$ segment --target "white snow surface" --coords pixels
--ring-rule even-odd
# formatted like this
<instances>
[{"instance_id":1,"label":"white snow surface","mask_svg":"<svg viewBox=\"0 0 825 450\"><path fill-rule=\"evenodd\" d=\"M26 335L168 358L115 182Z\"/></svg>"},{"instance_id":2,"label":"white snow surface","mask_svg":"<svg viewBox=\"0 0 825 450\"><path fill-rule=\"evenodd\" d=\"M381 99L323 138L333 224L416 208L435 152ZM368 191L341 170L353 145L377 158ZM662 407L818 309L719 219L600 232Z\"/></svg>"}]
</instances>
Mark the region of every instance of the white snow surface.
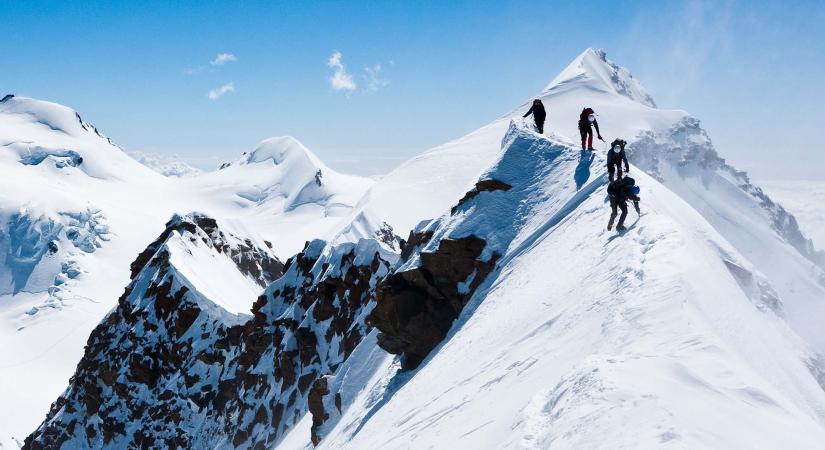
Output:
<instances>
[{"instance_id":1,"label":"white snow surface","mask_svg":"<svg viewBox=\"0 0 825 450\"><path fill-rule=\"evenodd\" d=\"M494 178L514 186L506 192L485 192L433 223L433 249L441 237L462 237L472 230L503 256L497 269L477 291L444 341L415 372L399 372L396 360L387 357L381 364L363 357L368 374L347 366L367 385L353 386L348 408L319 448L491 448L820 448L825 436L825 392L817 381L811 348L784 321L782 304L770 301L762 276L713 226L677 195L644 173L634 174L643 191L643 216L630 215L627 233L606 232L605 173L598 158L586 165L594 170L585 177L583 167L590 156L553 137L542 137L512 124L503 144L504 152L481 179ZM280 448L303 448L295 435L299 426ZM352 355L370 354L360 347ZM361 346L375 346L368 338Z\"/></svg>"},{"instance_id":2,"label":"white snow surface","mask_svg":"<svg viewBox=\"0 0 825 450\"><path fill-rule=\"evenodd\" d=\"M81 357L89 333L114 305L129 281L129 265L141 251L161 233L172 214L200 211L221 221L266 249L264 240L270 242L275 253L283 260L300 250L306 241L325 234L346 215L373 181L336 173L293 138L276 138L265 141L247 157L223 170L180 178L163 176L134 160L71 109L61 105L23 97L9 97L0 103L0 193L0 277L0 411L0 438L23 440L43 419L51 403L61 394ZM199 286L210 291L207 297L233 312L249 312L245 302L257 297L246 290L232 293L237 284L227 280L219 261L215 265L199 264L188 273ZM239 296L244 304L232 304Z\"/></svg>"},{"instance_id":3,"label":"white snow surface","mask_svg":"<svg viewBox=\"0 0 825 450\"><path fill-rule=\"evenodd\" d=\"M797 180L772 180L760 183L771 197L778 201L796 217L802 229L813 241L816 247L821 249L825 248L825 182L821 181Z\"/></svg>"},{"instance_id":4,"label":"white snow surface","mask_svg":"<svg viewBox=\"0 0 825 450\"><path fill-rule=\"evenodd\" d=\"M640 168L649 173L689 204L764 275L785 305L789 323L820 354L825 354L825 333L820 332L825 315L825 258L800 236L788 217L781 216L781 207L772 206L760 189L749 182L746 175L726 165L716 153L709 137L700 126L699 121L683 111L658 109L650 96L629 71L608 60L601 50L586 49L538 95L548 110L545 132L572 146L579 146L578 115L584 107L592 107L598 116L601 132L607 143L618 137L627 140L632 175L640 173ZM406 162L377 182L370 188L338 232L330 235L333 240L348 240L371 235L385 222L403 237L422 219L437 217L472 187L478 176L499 157L501 139L513 119L532 128L532 121L520 118L533 100L526 100L520 107L468 135L438 147ZM597 149L606 148L606 144L597 144Z\"/></svg>"}]
</instances>

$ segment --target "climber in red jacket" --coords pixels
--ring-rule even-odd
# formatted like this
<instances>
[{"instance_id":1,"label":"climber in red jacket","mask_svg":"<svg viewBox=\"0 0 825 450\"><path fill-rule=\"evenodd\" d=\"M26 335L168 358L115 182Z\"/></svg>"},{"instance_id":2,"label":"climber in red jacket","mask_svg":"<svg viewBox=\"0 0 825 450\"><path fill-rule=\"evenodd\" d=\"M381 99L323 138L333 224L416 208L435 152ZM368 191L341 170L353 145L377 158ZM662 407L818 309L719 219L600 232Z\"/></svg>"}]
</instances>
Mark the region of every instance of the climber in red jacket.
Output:
<instances>
[{"instance_id":1,"label":"climber in red jacket","mask_svg":"<svg viewBox=\"0 0 825 450\"><path fill-rule=\"evenodd\" d=\"M596 132L598 139L603 140L602 136L600 134L599 127L595 117L595 113L592 108L587 107L582 110L578 124L582 142L582 150L593 150L593 132L592 128L595 127Z\"/></svg>"}]
</instances>

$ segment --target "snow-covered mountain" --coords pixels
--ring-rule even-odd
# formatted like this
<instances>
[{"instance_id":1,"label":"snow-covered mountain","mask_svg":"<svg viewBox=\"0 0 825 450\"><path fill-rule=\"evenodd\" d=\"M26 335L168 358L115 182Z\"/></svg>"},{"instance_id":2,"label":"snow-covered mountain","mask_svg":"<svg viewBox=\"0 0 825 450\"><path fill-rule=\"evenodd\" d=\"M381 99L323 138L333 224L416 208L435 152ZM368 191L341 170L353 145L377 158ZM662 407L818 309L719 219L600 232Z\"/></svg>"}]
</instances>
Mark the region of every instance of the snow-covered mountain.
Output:
<instances>
[{"instance_id":1,"label":"snow-covered mountain","mask_svg":"<svg viewBox=\"0 0 825 450\"><path fill-rule=\"evenodd\" d=\"M263 285L281 274L282 265L262 250L223 232L215 220L198 214L171 220L159 238L132 263L133 277L118 305L93 332L84 356L68 389L52 407L47 419L27 441L28 448L230 448L235 447L256 448L273 444L306 412L311 386L326 373L334 372L366 334L364 319L374 306L371 297L375 282L387 273L390 263L383 258L396 259L372 240L330 248L317 239L288 261L282 278L271 284L252 306L256 291L243 288L250 279ZM253 318L236 313L251 310ZM245 307L237 303L246 299Z\"/></svg>"},{"instance_id":2,"label":"snow-covered mountain","mask_svg":"<svg viewBox=\"0 0 825 450\"><path fill-rule=\"evenodd\" d=\"M825 340L817 328L825 319L823 257L801 233L795 219L719 156L697 120L682 111L661 110L632 75L597 51L585 50L539 94L550 111L544 137L520 118L529 101L485 127L410 160L375 183L335 173L291 137L271 139L216 172L176 180L151 174L119 182L107 195L141 198L122 214L94 205L107 219L85 228L97 231L78 275L59 285L74 293L98 276L128 288L106 299L113 308L92 334L82 359L76 342L65 359L81 360L70 383L57 386L47 418L27 440L29 448L78 447L359 448L663 448L818 448L825 437ZM629 143L632 174L642 187L642 216L631 215L627 233L607 232L606 175L601 152L580 152L576 120L583 106L596 109L604 138L624 137ZM85 153L49 155L49 179L88 177ZM6 318L25 324L20 331L4 330L24 345L21 332L34 339L59 316L38 312L25 322L21 311L6 307ZM44 243L36 261L66 260L61 251L73 241L64 231L40 225L22 236L58 236L56 257ZM261 292L263 268L294 253L281 276ZM143 218L134 228L151 235L121 263L138 233L116 223ZM205 211L174 218L147 248L173 211ZM32 301L22 291L8 296L11 305ZM21 153L5 162L19 178ZM250 272L232 256L240 254L260 270ZM12 381L28 386L23 369L14 369ZM62 299L59 314L79 309ZM58 127L35 125L44 134Z\"/></svg>"},{"instance_id":3,"label":"snow-covered mountain","mask_svg":"<svg viewBox=\"0 0 825 450\"><path fill-rule=\"evenodd\" d=\"M602 133L607 142L620 137L629 142L628 155L632 165L647 172L690 204L727 240L768 278L786 305L789 322L821 353L825 354L825 333L820 332L821 318L825 317L825 258L801 232L795 218L750 181L745 173L730 166L717 153L698 120L683 111L658 109L651 97L629 71L608 60L603 51L588 49L572 61L538 96L549 110L545 129L556 133L571 146L579 146L578 115L585 106L596 110ZM519 107L488 125L412 159L388 174L371 187L338 233L329 236L334 240L348 240L358 237L367 237L388 226L402 234L425 218L436 217L475 182L477 176L499 156L501 139L513 118L519 121L533 100L527 100Z\"/></svg>"},{"instance_id":4,"label":"snow-covered mountain","mask_svg":"<svg viewBox=\"0 0 825 450\"><path fill-rule=\"evenodd\" d=\"M646 173L635 174L643 190L643 216L631 218L630 231L619 235L606 231L605 172L602 159L571 147L556 136L541 137L513 122L504 140L499 158L478 180L501 188L481 191L417 230L425 242L395 270L394 278L412 280L405 294L402 282L391 282L395 293L379 297L373 322L380 331L377 345L405 355L427 345L433 349L416 370L403 372L396 358L362 362L361 383L335 393L345 400L336 421L328 424L319 448L734 448L817 448L825 437L825 396L822 367L811 348L786 324L784 306L765 277L692 207ZM477 240L463 279L452 287L459 296L444 298L445 289L419 288L432 284L425 275L446 241ZM287 441L296 448L307 431L298 426ZM480 280L485 264L495 262L495 269ZM435 328L444 340L426 341ZM445 307L457 321L442 321Z\"/></svg>"},{"instance_id":5,"label":"snow-covered mountain","mask_svg":"<svg viewBox=\"0 0 825 450\"><path fill-rule=\"evenodd\" d=\"M293 138L267 139L252 153L260 157L241 157L242 163L220 171L182 178L166 178L131 158L73 110L56 104L23 97L5 96L0 104L0 190L6 194L0 196L0 356L0 439L23 439L41 421L51 402L63 391L82 354L87 337L112 307L130 280L129 263L153 240L172 214L198 210L231 224L240 234L261 244L268 241L275 255L284 260L300 250L305 242L323 234L345 216L372 181L335 173ZM271 159L261 156L270 151Z\"/></svg>"},{"instance_id":6,"label":"snow-covered mountain","mask_svg":"<svg viewBox=\"0 0 825 450\"><path fill-rule=\"evenodd\" d=\"M825 198L825 183L818 181L796 180L792 181L784 180L775 180L760 184L771 197L775 199L798 219L800 227L806 235L810 237L816 248L825 248Z\"/></svg>"}]
</instances>

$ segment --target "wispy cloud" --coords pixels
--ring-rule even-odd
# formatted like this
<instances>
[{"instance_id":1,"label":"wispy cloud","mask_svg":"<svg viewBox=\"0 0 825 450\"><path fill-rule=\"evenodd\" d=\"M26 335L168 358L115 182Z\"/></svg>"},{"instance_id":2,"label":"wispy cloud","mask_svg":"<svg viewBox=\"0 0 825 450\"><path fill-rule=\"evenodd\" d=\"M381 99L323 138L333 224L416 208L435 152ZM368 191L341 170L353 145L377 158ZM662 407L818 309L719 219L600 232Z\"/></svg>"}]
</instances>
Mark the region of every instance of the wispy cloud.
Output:
<instances>
[{"instance_id":1,"label":"wispy cloud","mask_svg":"<svg viewBox=\"0 0 825 450\"><path fill-rule=\"evenodd\" d=\"M234 82L229 82L229 83L213 89L209 91L208 96L209 99L214 101L226 94L229 93L235 92Z\"/></svg>"},{"instance_id":2,"label":"wispy cloud","mask_svg":"<svg viewBox=\"0 0 825 450\"><path fill-rule=\"evenodd\" d=\"M348 72L346 67L343 62L343 56L341 52L336 50L332 53L327 62L327 66L333 70L332 76L328 78L330 85L334 91L342 91L349 95L356 92L369 93L374 93L387 86L389 82L383 74L383 66L379 63L365 67L359 77L363 84L356 83L354 75ZM390 65L394 65L395 61L390 61Z\"/></svg>"},{"instance_id":3,"label":"wispy cloud","mask_svg":"<svg viewBox=\"0 0 825 450\"><path fill-rule=\"evenodd\" d=\"M364 67L364 78L366 82L366 86L365 91L371 93L375 92L389 84L389 81L382 76L382 68L381 64L376 64L371 67Z\"/></svg>"},{"instance_id":4,"label":"wispy cloud","mask_svg":"<svg viewBox=\"0 0 825 450\"><path fill-rule=\"evenodd\" d=\"M345 66L342 61L343 56L341 52L335 50L328 59L327 66L333 69L333 74L329 79L331 87L336 91L343 91L349 93L353 92L358 88L352 75L348 73Z\"/></svg>"},{"instance_id":5,"label":"wispy cloud","mask_svg":"<svg viewBox=\"0 0 825 450\"><path fill-rule=\"evenodd\" d=\"M188 75L192 75L196 74L201 73L208 70L212 71L214 67L223 65L230 62L234 62L238 61L238 57L233 54L229 53L219 53L207 64L201 65L196 67L186 68L184 70L184 74Z\"/></svg>"},{"instance_id":6,"label":"wispy cloud","mask_svg":"<svg viewBox=\"0 0 825 450\"><path fill-rule=\"evenodd\" d=\"M210 63L211 65L216 66L222 65L229 62L235 62L239 59L236 56L230 53L219 53Z\"/></svg>"}]
</instances>

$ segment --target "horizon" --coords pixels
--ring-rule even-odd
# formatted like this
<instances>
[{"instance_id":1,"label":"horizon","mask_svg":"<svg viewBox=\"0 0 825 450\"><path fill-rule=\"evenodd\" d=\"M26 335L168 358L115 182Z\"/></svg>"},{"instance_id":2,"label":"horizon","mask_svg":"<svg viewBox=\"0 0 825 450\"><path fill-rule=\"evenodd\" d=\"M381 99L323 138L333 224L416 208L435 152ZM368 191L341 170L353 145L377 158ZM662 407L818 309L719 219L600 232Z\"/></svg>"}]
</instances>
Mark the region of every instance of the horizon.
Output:
<instances>
[{"instance_id":1,"label":"horizon","mask_svg":"<svg viewBox=\"0 0 825 450\"><path fill-rule=\"evenodd\" d=\"M825 179L815 167L824 162L824 144L809 144L806 134L825 118L818 104L825 100L822 90L797 88L816 85L817 74L822 73L825 46L805 24L825 18L825 6L811 1L787 6L775 1L746 6L735 2L682 1L675 7L652 6L639 2L595 3L592 23L575 19L581 9L575 5L439 5L425 9L406 5L355 6L333 1L314 5L261 4L194 6L153 4L95 8L57 3L0 5L3 15L19 25L8 33L0 58L17 63L0 73L0 88L5 92L55 102L73 108L129 152L180 160L202 169L213 169L272 136L292 135L338 172L381 176L413 156L482 127L541 91L563 68L588 47L604 49L610 59L631 71L662 109L684 109L703 122L721 155L759 180ZM581 43L567 38L584 25L591 28ZM320 33L302 33L310 23ZM345 16L353 19L344 24L336 19ZM77 39L59 39L70 32ZM788 20L772 20L779 14Z\"/></svg>"}]
</instances>

